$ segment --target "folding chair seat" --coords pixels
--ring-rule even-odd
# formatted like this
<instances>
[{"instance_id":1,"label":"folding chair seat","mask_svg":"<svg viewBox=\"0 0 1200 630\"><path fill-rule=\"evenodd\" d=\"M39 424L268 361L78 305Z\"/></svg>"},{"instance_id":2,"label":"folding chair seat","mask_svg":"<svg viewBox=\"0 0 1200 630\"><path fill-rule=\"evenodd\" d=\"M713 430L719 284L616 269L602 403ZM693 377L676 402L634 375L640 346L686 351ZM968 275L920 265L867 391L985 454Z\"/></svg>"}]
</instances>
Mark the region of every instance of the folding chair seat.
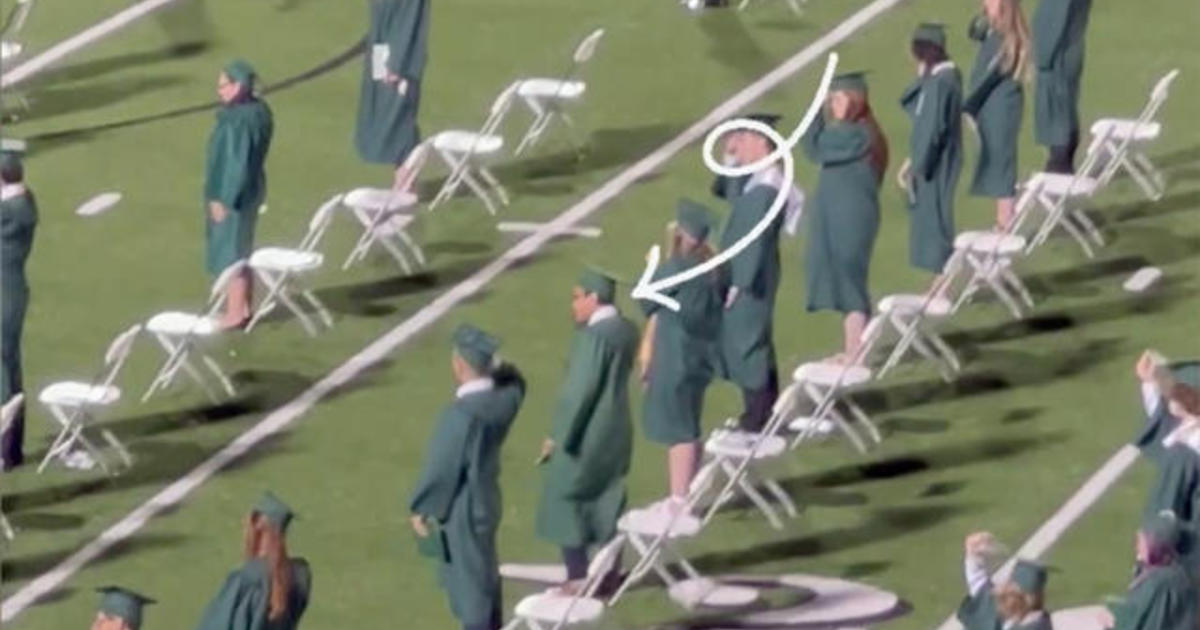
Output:
<instances>
[{"instance_id":1,"label":"folding chair seat","mask_svg":"<svg viewBox=\"0 0 1200 630\"><path fill-rule=\"evenodd\" d=\"M1165 193L1165 176L1146 155L1145 149L1162 135L1163 126L1155 118L1168 98L1170 87L1179 74L1179 69L1173 69L1158 80L1152 90L1146 106L1136 119L1104 118L1095 121L1090 129L1093 148L1103 153L1105 161L1104 168L1099 178L1106 185L1119 170L1125 170L1151 201L1160 200Z\"/></svg>"},{"instance_id":2,"label":"folding chair seat","mask_svg":"<svg viewBox=\"0 0 1200 630\"><path fill-rule=\"evenodd\" d=\"M39 402L44 405L58 425L57 435L39 466L38 473L42 472L51 460L57 457L69 465L72 453L78 452L77 447L82 446L92 462L99 465L105 473L111 472L105 458L96 445L85 433L96 420L101 411L114 405L121 399L122 392L115 382L131 351L133 343L142 330L142 324L137 324L124 331L113 340L105 353L104 364L95 379L88 381L63 381L52 383L39 392ZM117 453L127 467L132 465L132 458L127 450L111 431L103 428L99 433Z\"/></svg>"},{"instance_id":3,"label":"folding chair seat","mask_svg":"<svg viewBox=\"0 0 1200 630\"><path fill-rule=\"evenodd\" d=\"M603 614L606 603L596 596L604 580L614 567L625 541L621 535L617 536L601 547L590 563L586 578L577 595L569 595L556 588L522 598L514 609L515 616L504 628L508 630L515 630L523 625L530 630L558 629L563 627L596 622Z\"/></svg>"},{"instance_id":4,"label":"folding chair seat","mask_svg":"<svg viewBox=\"0 0 1200 630\"><path fill-rule=\"evenodd\" d=\"M959 234L956 238L954 256L961 259L954 264L966 263L963 267L965 274L970 274L967 282L955 300L952 312L956 312L973 298L978 291L985 286L991 290L1017 320L1023 316L1022 303L1028 308L1033 309L1032 298L1024 284L1012 269L1015 260L1026 252L1026 239L1016 234L981 231L972 231Z\"/></svg>"},{"instance_id":5,"label":"folding chair seat","mask_svg":"<svg viewBox=\"0 0 1200 630\"><path fill-rule=\"evenodd\" d=\"M1100 190L1099 169L1099 154L1094 150L1089 153L1077 174L1036 173L1025 183L1022 198L1018 201L1017 216L1018 225L1023 223L1035 207L1040 208L1045 215L1040 226L1026 244L1027 250L1031 251L1045 242L1056 228L1062 228L1079 244L1089 258L1094 258L1095 254L1092 245L1103 246L1105 241L1097 228L1080 206L1082 202L1091 198Z\"/></svg>"},{"instance_id":6,"label":"folding chair seat","mask_svg":"<svg viewBox=\"0 0 1200 630\"><path fill-rule=\"evenodd\" d=\"M578 78L582 68L593 56L600 40L605 33L604 29L596 29L581 41L574 52L571 65L561 78L535 78L522 80L517 87L517 94L528 107L534 116L534 121L524 135L514 151L514 155L518 155L538 142L546 130L555 118L562 118L567 133L571 134L572 144L578 146L573 134L574 122L564 108L567 104L579 101L586 91L586 83Z\"/></svg>"},{"instance_id":7,"label":"folding chair seat","mask_svg":"<svg viewBox=\"0 0 1200 630\"><path fill-rule=\"evenodd\" d=\"M910 350L914 348L922 355L936 364L943 378L948 382L961 370L961 364L955 352L934 330L935 324L948 318L954 311L954 305L946 295L962 265L962 257L952 255L945 265L939 278L926 295L910 294L895 294L884 297L877 305L877 311L898 338L887 358L878 370L876 377L881 378L901 362Z\"/></svg>"},{"instance_id":8,"label":"folding chair seat","mask_svg":"<svg viewBox=\"0 0 1200 630\"><path fill-rule=\"evenodd\" d=\"M501 205L509 205L508 194L495 176L487 167L485 162L500 152L504 145L503 137L499 133L499 128L508 112L521 82L517 81L507 86L497 97L490 108L488 117L478 131L450 130L439 132L430 139L430 145L451 171L441 188L429 205L430 210L454 196L460 186L464 184L484 203L489 213L495 215L497 210L494 195Z\"/></svg>"},{"instance_id":9,"label":"folding chair seat","mask_svg":"<svg viewBox=\"0 0 1200 630\"><path fill-rule=\"evenodd\" d=\"M319 207L310 221L308 231L296 248L270 247L259 248L252 253L247 264L267 290L246 326L246 332L251 331L257 323L281 303L291 311L310 335L316 335L317 329L308 315L301 307L297 300L301 298L313 308L322 322L328 327L332 327L332 318L326 308L312 292L301 285L302 277L322 268L324 260L323 253L314 251L328 229L334 213L342 201L342 195L336 195Z\"/></svg>"},{"instance_id":10,"label":"folding chair seat","mask_svg":"<svg viewBox=\"0 0 1200 630\"><path fill-rule=\"evenodd\" d=\"M342 267L347 270L351 265L364 259L374 245L378 244L390 255L405 274L412 274L417 266L425 266L426 260L423 251L407 231L407 227L415 220L418 199L415 194L386 189L358 188L346 194L342 203L355 217L364 230Z\"/></svg>"},{"instance_id":11,"label":"folding chair seat","mask_svg":"<svg viewBox=\"0 0 1200 630\"><path fill-rule=\"evenodd\" d=\"M216 403L218 398L204 375L193 361L193 357L198 355L205 367L229 396L235 396L233 384L217 362L200 347L202 342L217 336L224 331L217 315L227 299L228 286L234 277L244 272L248 263L244 260L234 263L223 271L213 284L207 306L203 313L169 311L156 314L147 321L144 329L153 335L163 349L167 358L141 399L144 403L156 392L170 386L180 371L184 371Z\"/></svg>"},{"instance_id":12,"label":"folding chair seat","mask_svg":"<svg viewBox=\"0 0 1200 630\"><path fill-rule=\"evenodd\" d=\"M24 397L23 393L18 393L14 395L0 407L0 434L4 434L8 432L20 409L24 401ZM15 537L15 532L7 518L0 508L0 531L6 539L12 541ZM2 457L0 457L0 474L5 467Z\"/></svg>"}]
</instances>

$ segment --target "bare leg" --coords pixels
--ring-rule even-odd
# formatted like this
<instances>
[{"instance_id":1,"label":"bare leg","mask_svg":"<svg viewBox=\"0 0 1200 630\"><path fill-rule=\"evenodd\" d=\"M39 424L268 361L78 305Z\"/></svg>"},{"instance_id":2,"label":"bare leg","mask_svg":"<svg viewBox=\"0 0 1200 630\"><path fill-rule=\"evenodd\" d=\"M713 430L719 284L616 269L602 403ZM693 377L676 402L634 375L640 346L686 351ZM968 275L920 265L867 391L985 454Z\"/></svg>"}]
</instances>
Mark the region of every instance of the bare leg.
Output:
<instances>
[{"instance_id":1,"label":"bare leg","mask_svg":"<svg viewBox=\"0 0 1200 630\"><path fill-rule=\"evenodd\" d=\"M393 189L399 192L408 192L411 188L413 182L410 179L410 174L408 169L403 164L396 167L394 176Z\"/></svg>"},{"instance_id":2,"label":"bare leg","mask_svg":"<svg viewBox=\"0 0 1200 630\"><path fill-rule=\"evenodd\" d=\"M861 344L861 337L866 324L866 314L861 312L852 312L845 315L843 324L844 334L844 348L842 358L843 363L851 361L858 351Z\"/></svg>"},{"instance_id":3,"label":"bare leg","mask_svg":"<svg viewBox=\"0 0 1200 630\"><path fill-rule=\"evenodd\" d=\"M245 324L250 318L250 306L252 298L252 279L248 271L231 279L228 289L225 315L221 325L226 328L236 328Z\"/></svg>"},{"instance_id":4,"label":"bare leg","mask_svg":"<svg viewBox=\"0 0 1200 630\"><path fill-rule=\"evenodd\" d=\"M699 449L699 444L694 442L670 445L668 452L669 476L671 496L677 500L684 500L689 492L689 487L696 472Z\"/></svg>"},{"instance_id":5,"label":"bare leg","mask_svg":"<svg viewBox=\"0 0 1200 630\"><path fill-rule=\"evenodd\" d=\"M1015 206L1015 198L1010 197L996 199L996 220L998 229L1006 231L1014 218Z\"/></svg>"}]
</instances>

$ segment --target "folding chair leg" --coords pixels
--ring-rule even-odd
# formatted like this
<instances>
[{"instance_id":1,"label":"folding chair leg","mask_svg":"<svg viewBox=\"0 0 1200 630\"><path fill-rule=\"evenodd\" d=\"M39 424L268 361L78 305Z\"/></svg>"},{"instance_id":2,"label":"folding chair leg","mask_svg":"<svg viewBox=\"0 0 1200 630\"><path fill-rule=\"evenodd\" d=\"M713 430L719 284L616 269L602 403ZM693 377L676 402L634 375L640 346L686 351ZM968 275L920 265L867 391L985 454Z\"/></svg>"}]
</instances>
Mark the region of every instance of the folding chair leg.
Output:
<instances>
[{"instance_id":1,"label":"folding chair leg","mask_svg":"<svg viewBox=\"0 0 1200 630\"><path fill-rule=\"evenodd\" d=\"M299 292L315 311L328 328L333 328L333 320L330 313L323 303L319 300L311 290L306 289Z\"/></svg>"},{"instance_id":2,"label":"folding chair leg","mask_svg":"<svg viewBox=\"0 0 1200 630\"><path fill-rule=\"evenodd\" d=\"M231 381L217 363L206 353L200 352L202 361L208 368L211 373L215 375L225 391L231 397L235 396L236 392ZM197 374L198 381L200 380Z\"/></svg>"},{"instance_id":3,"label":"folding chair leg","mask_svg":"<svg viewBox=\"0 0 1200 630\"><path fill-rule=\"evenodd\" d=\"M866 426L870 437L878 444L882 442L882 437L876 425L864 411L858 405L848 398L843 398L843 401L855 417L857 421Z\"/></svg>"},{"instance_id":4,"label":"folding chair leg","mask_svg":"<svg viewBox=\"0 0 1200 630\"><path fill-rule=\"evenodd\" d=\"M60 429L54 440L39 465L36 472L39 474L43 473L49 462L54 458L61 455L70 445L69 439L73 437L71 429L74 424L75 413L68 417L58 406L51 406L49 409L53 417L60 424Z\"/></svg>"},{"instance_id":5,"label":"folding chair leg","mask_svg":"<svg viewBox=\"0 0 1200 630\"><path fill-rule=\"evenodd\" d=\"M1158 201L1164 196L1166 185L1165 178L1162 172L1158 170L1144 153L1139 151L1134 153L1132 159L1139 167L1139 175L1145 180L1138 183L1151 201Z\"/></svg>"},{"instance_id":6,"label":"folding chair leg","mask_svg":"<svg viewBox=\"0 0 1200 630\"><path fill-rule=\"evenodd\" d=\"M406 246L413 255L419 266L424 267L428 264L423 251L415 240L408 234L406 230L398 229L396 235Z\"/></svg>"},{"instance_id":7,"label":"folding chair leg","mask_svg":"<svg viewBox=\"0 0 1200 630\"><path fill-rule=\"evenodd\" d=\"M15 537L15 532L9 521L4 514L0 513L0 529L2 529L4 537L11 542Z\"/></svg>"},{"instance_id":8,"label":"folding chair leg","mask_svg":"<svg viewBox=\"0 0 1200 630\"><path fill-rule=\"evenodd\" d=\"M535 114L535 119L512 154L519 155L525 150L532 147L535 143L538 136L540 135L539 126L546 114Z\"/></svg>"},{"instance_id":9,"label":"folding chair leg","mask_svg":"<svg viewBox=\"0 0 1200 630\"><path fill-rule=\"evenodd\" d=\"M288 309L292 311L296 318L301 324L310 336L316 337L319 331L308 316L301 307L284 288L278 294L277 299L283 303Z\"/></svg>"},{"instance_id":10,"label":"folding chair leg","mask_svg":"<svg viewBox=\"0 0 1200 630\"><path fill-rule=\"evenodd\" d=\"M794 14L798 16L803 16L803 9L799 1L800 0L788 0L789 5Z\"/></svg>"},{"instance_id":11,"label":"folding chair leg","mask_svg":"<svg viewBox=\"0 0 1200 630\"><path fill-rule=\"evenodd\" d=\"M936 351L933 350L927 342L928 337L923 333L914 338L913 347L923 356L935 365L944 381L948 383L953 382L954 372L951 368Z\"/></svg>"},{"instance_id":12,"label":"folding chair leg","mask_svg":"<svg viewBox=\"0 0 1200 630\"><path fill-rule=\"evenodd\" d=\"M916 323L907 321L897 312L892 312L889 316L888 320L901 335L888 358L878 371L877 377L881 378L900 363L916 335ZM921 316L914 314L914 319Z\"/></svg>"},{"instance_id":13,"label":"folding chair leg","mask_svg":"<svg viewBox=\"0 0 1200 630\"><path fill-rule=\"evenodd\" d=\"M106 429L102 429L101 434L105 439L117 452L125 464L127 468L133 466L133 460L131 455L122 442L120 442L112 432Z\"/></svg>"},{"instance_id":14,"label":"folding chair leg","mask_svg":"<svg viewBox=\"0 0 1200 630\"><path fill-rule=\"evenodd\" d=\"M481 176L491 187L496 194L502 204L506 206L510 204L510 199L507 192L498 179L486 166L480 166L478 170Z\"/></svg>"},{"instance_id":15,"label":"folding chair leg","mask_svg":"<svg viewBox=\"0 0 1200 630\"><path fill-rule=\"evenodd\" d=\"M771 478L767 478L762 481L764 487L771 493L782 507L789 517L794 518L798 517L798 510L795 504L789 495L784 490L777 481Z\"/></svg>"},{"instance_id":16,"label":"folding chair leg","mask_svg":"<svg viewBox=\"0 0 1200 630\"><path fill-rule=\"evenodd\" d=\"M770 524L774 529L783 530L783 524L774 509L762 494L758 490L753 483L753 479L750 474L751 470L747 467L746 472L738 481L738 485L742 491L756 508L765 516Z\"/></svg>"},{"instance_id":17,"label":"folding chair leg","mask_svg":"<svg viewBox=\"0 0 1200 630\"><path fill-rule=\"evenodd\" d=\"M999 273L1002 279L1008 283L1017 293L1023 303L1030 309L1034 309L1034 302L1027 288L1021 279L1008 266L1000 269Z\"/></svg>"},{"instance_id":18,"label":"folding chair leg","mask_svg":"<svg viewBox=\"0 0 1200 630\"><path fill-rule=\"evenodd\" d=\"M408 259L397 245L388 238L380 238L376 240L393 258L401 268L406 275L412 275L414 270Z\"/></svg>"},{"instance_id":19,"label":"folding chair leg","mask_svg":"<svg viewBox=\"0 0 1200 630\"><path fill-rule=\"evenodd\" d=\"M957 372L961 372L962 368L961 363L955 351L938 335L931 331L927 331L926 334L928 340L939 353L944 361L949 365L952 371Z\"/></svg>"},{"instance_id":20,"label":"folding chair leg","mask_svg":"<svg viewBox=\"0 0 1200 630\"><path fill-rule=\"evenodd\" d=\"M462 180L477 197L484 202L487 210L493 216L497 214L497 209L495 203L491 198L488 192L479 181L474 178L470 173L464 173Z\"/></svg>"},{"instance_id":21,"label":"folding chair leg","mask_svg":"<svg viewBox=\"0 0 1200 630\"><path fill-rule=\"evenodd\" d=\"M260 282L268 288L268 292L260 301L251 318L245 328L245 332L249 333L264 316L274 310L277 295L281 291L286 278L281 278L277 280L272 274L260 269L255 269L254 273L258 277Z\"/></svg>"},{"instance_id":22,"label":"folding chair leg","mask_svg":"<svg viewBox=\"0 0 1200 630\"><path fill-rule=\"evenodd\" d=\"M854 428L850 426L844 417L834 409L829 412L830 418L860 453L865 454L868 452L867 446ZM821 419L816 419L817 423Z\"/></svg>"}]
</instances>

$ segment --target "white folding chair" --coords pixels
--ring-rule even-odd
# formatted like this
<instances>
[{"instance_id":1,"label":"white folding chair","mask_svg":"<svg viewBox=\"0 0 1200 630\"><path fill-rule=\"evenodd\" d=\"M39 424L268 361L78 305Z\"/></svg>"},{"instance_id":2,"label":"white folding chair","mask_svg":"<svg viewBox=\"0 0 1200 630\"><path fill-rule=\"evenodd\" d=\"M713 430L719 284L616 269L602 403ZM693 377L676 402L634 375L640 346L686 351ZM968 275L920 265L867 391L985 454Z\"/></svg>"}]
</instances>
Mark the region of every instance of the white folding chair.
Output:
<instances>
[{"instance_id":1,"label":"white folding chair","mask_svg":"<svg viewBox=\"0 0 1200 630\"><path fill-rule=\"evenodd\" d=\"M1098 178L1100 169L1100 151L1094 147L1086 156L1080 168L1075 174L1064 174L1040 172L1034 174L1023 184L1022 194L1016 209L1016 226L1010 231L1016 235L1036 207L1044 213L1043 221L1026 243L1027 253L1042 245L1056 229L1060 228L1067 232L1080 246L1089 258L1094 258L1093 242L1096 246L1103 246L1106 242L1097 228L1084 211L1083 204L1100 190L1102 184Z\"/></svg>"},{"instance_id":2,"label":"white folding chair","mask_svg":"<svg viewBox=\"0 0 1200 630\"><path fill-rule=\"evenodd\" d=\"M1136 119L1101 118L1091 126L1092 144L1091 150L1099 150L1104 157L1104 168L1099 177L1101 185L1106 185L1119 170L1124 169L1150 200L1159 200L1165 193L1165 178L1161 171L1155 167L1146 154L1144 149L1161 137L1162 125L1157 120L1157 115L1168 98L1170 87L1179 74L1179 69L1173 69L1157 81L1143 110Z\"/></svg>"},{"instance_id":3,"label":"white folding chair","mask_svg":"<svg viewBox=\"0 0 1200 630\"><path fill-rule=\"evenodd\" d=\"M787 451L788 441L778 434L794 413L800 386L792 382L777 398L771 417L759 433L749 433L735 429L732 422L727 422L727 427L714 430L704 444L705 451L712 459L716 467L714 474L723 474L726 480L703 515L702 523L707 524L719 510L740 492L765 516L773 528L783 530L783 522L770 502L756 486L762 486L789 517L795 518L798 514L795 504L775 479L763 473L756 464L777 458Z\"/></svg>"},{"instance_id":4,"label":"white folding chair","mask_svg":"<svg viewBox=\"0 0 1200 630\"><path fill-rule=\"evenodd\" d=\"M1026 238L1010 232L968 231L958 235L955 240L954 265L961 265L962 272L957 272L947 280L952 283L959 277L968 277L964 286L954 299L951 314L955 313L966 304L984 287L991 290L1017 320L1023 317L1023 306L1033 309L1032 298L1024 284L1012 269L1016 260L1026 253ZM1017 227L1018 221L1014 220L1011 228Z\"/></svg>"},{"instance_id":5,"label":"white folding chair","mask_svg":"<svg viewBox=\"0 0 1200 630\"><path fill-rule=\"evenodd\" d=\"M104 456L85 432L95 421L102 410L110 408L120 400L123 391L114 384L123 367L142 328L142 324L136 324L118 335L110 344L105 354L103 365L91 381L63 381L52 383L40 391L39 399L59 426L57 435L38 467L38 473L42 472L51 460L57 457L64 460L81 445L106 474L111 472ZM111 431L103 428L99 433L117 453L127 468L132 465L132 456Z\"/></svg>"},{"instance_id":6,"label":"white folding chair","mask_svg":"<svg viewBox=\"0 0 1200 630\"><path fill-rule=\"evenodd\" d=\"M592 57L605 30L601 28L594 31L584 38L574 51L571 65L561 78L536 78L521 80L517 89L517 94L526 104L534 115L534 121L524 135L514 151L513 155L518 155L538 142L555 117L559 117L563 120L566 130L571 136L572 145L579 146L573 133L574 122L567 112L563 110L563 106L579 100L586 90L586 83L579 78L582 68Z\"/></svg>"},{"instance_id":7,"label":"white folding chair","mask_svg":"<svg viewBox=\"0 0 1200 630\"><path fill-rule=\"evenodd\" d=\"M521 82L517 81L508 85L496 98L489 111L489 115L479 131L451 130L440 132L430 139L432 147L450 169L450 173L437 194L428 206L431 210L454 195L464 182L472 192L483 201L489 213L495 215L497 211L496 203L492 198L493 193L502 205L509 205L508 194L495 176L484 163L486 159L499 153L504 145L504 139L499 133L499 128L511 107L513 99Z\"/></svg>"},{"instance_id":8,"label":"white folding chair","mask_svg":"<svg viewBox=\"0 0 1200 630\"><path fill-rule=\"evenodd\" d=\"M417 266L425 266L426 260L423 251L406 230L414 219L418 200L415 194L394 189L358 188L346 194L341 204L350 211L363 228L363 232L343 264L343 270L364 259L375 244L382 246L406 274L413 274L414 266L409 260L409 254ZM412 151L406 161L411 185L425 162L429 147L425 142Z\"/></svg>"},{"instance_id":9,"label":"white folding chair","mask_svg":"<svg viewBox=\"0 0 1200 630\"><path fill-rule=\"evenodd\" d=\"M877 371L876 378L881 378L900 363L912 349L935 363L943 379L950 382L961 369L961 364L955 352L934 330L935 324L948 318L953 312L953 304L948 297L949 290L963 263L963 257L952 255L947 261L940 276L925 295L911 294L892 294L881 299L877 306L879 314L899 338L887 358Z\"/></svg>"},{"instance_id":10,"label":"white folding chair","mask_svg":"<svg viewBox=\"0 0 1200 630\"><path fill-rule=\"evenodd\" d=\"M34 0L16 0L6 19L4 26L0 31L0 59L6 66L14 61L24 50L24 46L18 42L34 4Z\"/></svg>"},{"instance_id":11,"label":"white folding chair","mask_svg":"<svg viewBox=\"0 0 1200 630\"><path fill-rule=\"evenodd\" d=\"M24 393L18 393L14 395L0 407L0 434L7 433L15 419L24 401ZM0 508L0 531L7 540L13 540L15 536L15 532L7 518ZM2 457L0 457L0 473L4 468L4 463Z\"/></svg>"},{"instance_id":12,"label":"white folding chair","mask_svg":"<svg viewBox=\"0 0 1200 630\"><path fill-rule=\"evenodd\" d=\"M807 3L808 0L786 0L791 10L798 16L803 15L803 5ZM737 8L739 11L744 10L751 4L751 0L741 0L741 1Z\"/></svg>"},{"instance_id":13,"label":"white folding chair","mask_svg":"<svg viewBox=\"0 0 1200 630\"><path fill-rule=\"evenodd\" d=\"M342 202L342 195L336 195L318 208L310 221L308 231L296 248L266 247L255 250L249 258L249 267L267 289L246 327L246 332L250 332L260 319L267 315L281 303L293 313L309 334L314 336L318 333L316 326L297 301L302 297L315 311L320 320L328 327L333 327L332 319L327 309L310 290L300 285L301 277L317 270L323 265L324 255L315 250L329 227L334 214Z\"/></svg>"},{"instance_id":14,"label":"white folding chair","mask_svg":"<svg viewBox=\"0 0 1200 630\"><path fill-rule=\"evenodd\" d=\"M715 462L708 462L701 467L690 485L687 500L680 505L673 505L671 498L646 507L627 511L618 521L619 534L638 555L638 559L609 601L610 606L614 605L626 591L651 571L655 572L668 587L668 596L688 609L699 605L728 606L747 605L758 598L757 590L738 586L724 585L703 576L676 550L674 542L694 537L703 529L704 522L692 512L712 484L716 466ZM672 565L677 567L678 575L671 569Z\"/></svg>"},{"instance_id":15,"label":"white folding chair","mask_svg":"<svg viewBox=\"0 0 1200 630\"><path fill-rule=\"evenodd\" d=\"M858 351L846 363L811 362L801 363L793 373L793 380L814 406L812 414L793 418L788 424L789 429L796 433L791 445L793 449L817 435L828 433L831 428L836 427L846 436L858 451L866 453L868 449L864 441L837 408L839 403L845 406L856 420L866 429L871 440L877 444L882 443L882 437L877 427L867 414L849 397L852 389L874 380L874 371L865 364L882 335L885 318L881 315L875 315L868 323L862 332Z\"/></svg>"},{"instance_id":16,"label":"white folding chair","mask_svg":"<svg viewBox=\"0 0 1200 630\"><path fill-rule=\"evenodd\" d=\"M216 361L199 346L201 342L219 335L222 329L218 313L225 303L229 284L235 276L244 273L247 263L242 260L234 263L224 270L214 282L206 309L200 314L175 311L162 312L150 318L146 324L146 330L152 334L166 353L167 358L142 398L142 402L148 400L154 393L171 385L180 371L186 372L214 403L219 399L191 358L198 354L202 362L229 396L235 396L233 384Z\"/></svg>"},{"instance_id":17,"label":"white folding chair","mask_svg":"<svg viewBox=\"0 0 1200 630\"><path fill-rule=\"evenodd\" d=\"M503 630L515 630L523 626L531 630L554 630L573 625L594 623L604 614L605 602L597 596L598 590L614 567L625 541L622 535L618 535L601 547L590 563L586 578L577 594L569 595L556 588L522 598L515 607L513 619L505 626Z\"/></svg>"}]
</instances>

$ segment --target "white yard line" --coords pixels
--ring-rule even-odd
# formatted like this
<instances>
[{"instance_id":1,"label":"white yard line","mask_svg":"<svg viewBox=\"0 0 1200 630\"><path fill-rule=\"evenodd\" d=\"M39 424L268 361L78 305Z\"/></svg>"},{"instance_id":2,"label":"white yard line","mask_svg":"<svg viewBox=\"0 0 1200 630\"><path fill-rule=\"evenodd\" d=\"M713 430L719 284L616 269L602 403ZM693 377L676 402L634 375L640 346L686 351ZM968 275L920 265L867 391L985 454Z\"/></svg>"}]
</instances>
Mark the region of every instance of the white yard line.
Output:
<instances>
[{"instance_id":1,"label":"white yard line","mask_svg":"<svg viewBox=\"0 0 1200 630\"><path fill-rule=\"evenodd\" d=\"M471 276L453 287L361 351L286 405L277 409L199 466L165 488L52 569L28 583L5 601L0 609L0 622L7 623L39 599L55 590L86 565L142 528L151 518L180 502L219 471L272 435L288 427L328 394L352 380L366 369L384 358L519 261L532 255L557 235L586 218L642 178L650 174L687 146L699 140L707 131L776 87L879 16L905 0L874 0L782 64L733 96L675 138L625 170ZM163 4L171 0L152 0L149 4Z\"/></svg>"},{"instance_id":2,"label":"white yard line","mask_svg":"<svg viewBox=\"0 0 1200 630\"><path fill-rule=\"evenodd\" d=\"M1002 579L1008 575L1018 558L1036 560L1049 550L1069 528L1115 484L1139 457L1139 449L1130 445L1125 445L1106 461L1055 514L1038 529L996 573L996 579ZM962 627L953 614L939 626L937 630L962 630Z\"/></svg>"},{"instance_id":3,"label":"white yard line","mask_svg":"<svg viewBox=\"0 0 1200 630\"><path fill-rule=\"evenodd\" d=\"M0 88L9 87L27 79L73 53L103 38L161 8L178 0L142 0L105 20L59 43L47 50L4 73L0 78Z\"/></svg>"}]
</instances>

